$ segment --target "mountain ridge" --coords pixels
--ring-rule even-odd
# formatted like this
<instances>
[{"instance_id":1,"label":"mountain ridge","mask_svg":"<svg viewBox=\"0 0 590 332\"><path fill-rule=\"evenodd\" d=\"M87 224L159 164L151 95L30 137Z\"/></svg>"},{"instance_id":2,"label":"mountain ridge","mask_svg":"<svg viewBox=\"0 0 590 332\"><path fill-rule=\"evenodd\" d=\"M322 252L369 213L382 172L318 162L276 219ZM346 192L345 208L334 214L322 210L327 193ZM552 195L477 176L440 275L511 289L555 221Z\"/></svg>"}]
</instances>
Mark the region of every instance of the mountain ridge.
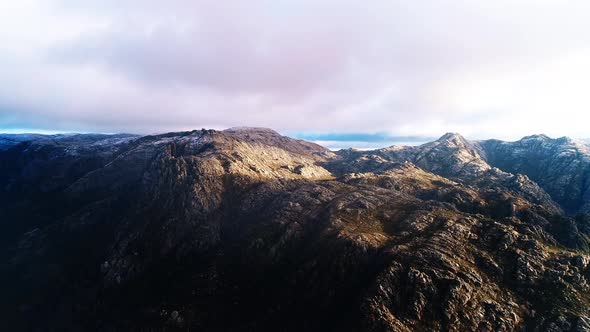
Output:
<instances>
[{"instance_id":1,"label":"mountain ridge","mask_svg":"<svg viewBox=\"0 0 590 332\"><path fill-rule=\"evenodd\" d=\"M481 174L497 169L512 174L521 174L539 183L564 208L569 214L590 210L590 148L579 141L564 137L553 139L543 134L526 136L519 140L511 142L493 139L473 141L469 141L459 134L451 132L445 134L435 141L416 146L394 146L373 150L347 150L331 151L319 145L301 140L288 138L271 129L256 127L234 127L221 131L207 131L211 133L225 133L239 140L259 144L269 144L284 148L293 142L303 143L302 150L290 152L300 153L306 151L316 155L333 156L337 154L344 155L346 151L393 160L397 162L410 161L419 166L442 176L453 176L462 171L464 176L477 177ZM113 140L120 139L124 141L131 141L148 137L161 137L174 136L175 133L141 136L126 134L114 134L110 135L96 134L37 135L26 134L21 138L19 134L0 135L0 148L5 150L10 146L28 141L51 141L69 144L80 140L79 144L84 144L86 140L96 138L108 145ZM521 154L526 143L529 148L546 149L535 152L535 158L544 161L536 166L546 165L547 170L517 164L514 159L519 156L512 156L511 165L507 165L507 150L500 151L499 148L509 146L511 150L518 147ZM560 185L551 185L540 179L537 174L551 174L551 178L559 178ZM552 163L548 158L560 159L559 164L569 164L571 167L560 174L560 167L557 162ZM1 141L2 137L12 137L11 142ZM441 163L441 156L451 158ZM198 131L185 132L193 133ZM560 188L564 183L565 187Z\"/></svg>"},{"instance_id":2,"label":"mountain ridge","mask_svg":"<svg viewBox=\"0 0 590 332\"><path fill-rule=\"evenodd\" d=\"M334 152L309 142L288 138L269 130L243 128L224 131L201 130L136 137L78 137L73 140L45 140L22 142L0 152L0 206L2 238L0 273L4 290L2 319L13 330L152 330L161 331L195 329L214 331L254 330L435 331L485 330L528 330L581 331L590 329L590 285L590 217L581 210L579 214L567 212L548 194L553 176L541 187L530 176L506 171L492 165L507 160L515 168L534 171L515 163L525 150L549 161L538 163L551 169L574 157L572 174L584 169L585 161L569 143L509 145L471 142L454 133L422 146L391 148L368 151L341 150Z\"/></svg>"}]
</instances>

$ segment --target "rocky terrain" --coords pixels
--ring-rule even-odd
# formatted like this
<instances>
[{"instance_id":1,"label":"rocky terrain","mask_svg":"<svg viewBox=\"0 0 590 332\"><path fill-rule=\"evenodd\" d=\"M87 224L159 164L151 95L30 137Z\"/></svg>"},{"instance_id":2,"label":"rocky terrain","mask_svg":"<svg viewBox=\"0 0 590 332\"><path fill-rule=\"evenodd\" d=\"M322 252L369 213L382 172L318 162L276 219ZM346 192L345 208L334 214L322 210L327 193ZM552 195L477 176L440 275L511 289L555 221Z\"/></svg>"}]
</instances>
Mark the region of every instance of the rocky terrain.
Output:
<instances>
[{"instance_id":1,"label":"rocky terrain","mask_svg":"<svg viewBox=\"0 0 590 332\"><path fill-rule=\"evenodd\" d=\"M13 138L0 149L0 256L2 289L0 323L5 331L476 331L590 331L590 241L589 188L590 154L587 145L566 139L531 136L516 142L469 141L457 134L446 134L437 141L414 147L393 147L371 151L344 150L333 152L315 144L285 137L267 128L234 128L223 131L203 130L141 137L128 135L77 135Z\"/></svg>"},{"instance_id":2,"label":"rocky terrain","mask_svg":"<svg viewBox=\"0 0 590 332\"><path fill-rule=\"evenodd\" d=\"M516 142L504 142L493 140L479 142L479 146L487 162L497 167L512 173L519 173L526 174L546 190L566 211L571 213L584 212L590 212L590 147L581 142L564 137L557 139L552 139L544 135L537 135L524 138Z\"/></svg>"}]
</instances>

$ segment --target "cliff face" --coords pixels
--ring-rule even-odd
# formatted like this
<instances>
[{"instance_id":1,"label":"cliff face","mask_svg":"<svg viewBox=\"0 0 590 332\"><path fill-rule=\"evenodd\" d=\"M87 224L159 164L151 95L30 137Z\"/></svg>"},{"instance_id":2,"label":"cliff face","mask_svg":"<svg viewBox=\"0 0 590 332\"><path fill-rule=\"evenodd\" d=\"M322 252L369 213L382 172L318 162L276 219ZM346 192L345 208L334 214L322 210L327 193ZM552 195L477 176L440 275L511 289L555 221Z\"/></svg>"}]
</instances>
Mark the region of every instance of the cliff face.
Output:
<instances>
[{"instance_id":1,"label":"cliff face","mask_svg":"<svg viewBox=\"0 0 590 332\"><path fill-rule=\"evenodd\" d=\"M421 147L391 148L366 152L347 150L334 153L315 144L284 137L268 129L236 128L224 131L205 130L143 137L79 137L73 140L36 140L15 144L0 153L1 225L5 239L2 249L3 320L12 330L203 330L219 331L302 330L399 331L422 330L530 330L579 331L590 329L588 237L590 233L590 218L584 215L569 217L562 208L567 209L545 185L538 186L533 173L517 176L497 162L500 149L490 142L470 142L453 133Z\"/></svg>"},{"instance_id":2,"label":"cliff face","mask_svg":"<svg viewBox=\"0 0 590 332\"><path fill-rule=\"evenodd\" d=\"M494 140L483 141L478 143L488 163L509 172L526 174L546 190L566 211L573 213L590 211L590 148L585 144L566 138L552 139L543 135L528 136L516 142L505 142Z\"/></svg>"}]
</instances>

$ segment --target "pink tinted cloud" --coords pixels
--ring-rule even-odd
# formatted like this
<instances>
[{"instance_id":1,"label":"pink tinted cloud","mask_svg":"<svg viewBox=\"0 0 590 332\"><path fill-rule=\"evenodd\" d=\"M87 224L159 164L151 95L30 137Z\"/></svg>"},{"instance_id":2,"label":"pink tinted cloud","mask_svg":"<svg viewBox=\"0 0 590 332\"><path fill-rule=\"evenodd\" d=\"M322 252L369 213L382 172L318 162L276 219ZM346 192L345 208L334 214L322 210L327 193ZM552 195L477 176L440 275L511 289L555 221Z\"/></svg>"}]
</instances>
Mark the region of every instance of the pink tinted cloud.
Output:
<instances>
[{"instance_id":1,"label":"pink tinted cloud","mask_svg":"<svg viewBox=\"0 0 590 332\"><path fill-rule=\"evenodd\" d=\"M445 0L430 0L417 2L376 0L371 2L322 0L277 1L265 0L242 1L134 0L77 1L71 0L38 1L47 9L47 15L75 21L69 30L77 32L21 57L0 54L5 90L0 92L0 104L10 105L10 121L40 126L78 127L102 131L134 131L149 132L207 126L261 125L283 130L405 131L407 135L423 130L451 130L455 127L481 126L481 110L506 118L505 110L480 109L466 115L437 102L434 97L450 78L493 68L506 71L588 46L588 24L582 15L590 6L576 0L560 6L549 0L499 0L492 3ZM30 19L32 29L41 36L49 28ZM5 41L0 33L0 43L19 43L18 34ZM95 29L86 29L85 21L102 23Z\"/></svg>"}]
</instances>

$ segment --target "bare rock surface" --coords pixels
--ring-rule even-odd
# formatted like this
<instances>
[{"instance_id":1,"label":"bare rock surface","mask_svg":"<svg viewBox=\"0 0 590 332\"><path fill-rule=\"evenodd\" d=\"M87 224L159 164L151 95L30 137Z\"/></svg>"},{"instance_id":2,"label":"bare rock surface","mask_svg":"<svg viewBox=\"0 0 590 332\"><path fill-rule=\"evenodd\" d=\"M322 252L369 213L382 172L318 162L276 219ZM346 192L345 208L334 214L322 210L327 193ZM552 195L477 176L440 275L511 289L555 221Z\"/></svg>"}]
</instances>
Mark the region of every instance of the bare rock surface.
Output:
<instances>
[{"instance_id":1,"label":"bare rock surface","mask_svg":"<svg viewBox=\"0 0 590 332\"><path fill-rule=\"evenodd\" d=\"M435 142L416 147L394 147L372 151L342 150L334 153L316 144L284 137L271 130L259 128L234 128L223 131L204 130L148 136L77 137L66 140L25 140L0 151L0 212L2 216L2 324L9 330L38 331L188 331L590 331L590 215L570 213L569 197L554 189L566 184L582 189L572 197L584 197L582 182L586 151L575 143L551 142L471 142L456 134L448 134ZM553 168L573 172L570 178L551 172ZM545 158L536 166L522 159ZM584 212L584 204L577 202L576 211Z\"/></svg>"}]
</instances>

